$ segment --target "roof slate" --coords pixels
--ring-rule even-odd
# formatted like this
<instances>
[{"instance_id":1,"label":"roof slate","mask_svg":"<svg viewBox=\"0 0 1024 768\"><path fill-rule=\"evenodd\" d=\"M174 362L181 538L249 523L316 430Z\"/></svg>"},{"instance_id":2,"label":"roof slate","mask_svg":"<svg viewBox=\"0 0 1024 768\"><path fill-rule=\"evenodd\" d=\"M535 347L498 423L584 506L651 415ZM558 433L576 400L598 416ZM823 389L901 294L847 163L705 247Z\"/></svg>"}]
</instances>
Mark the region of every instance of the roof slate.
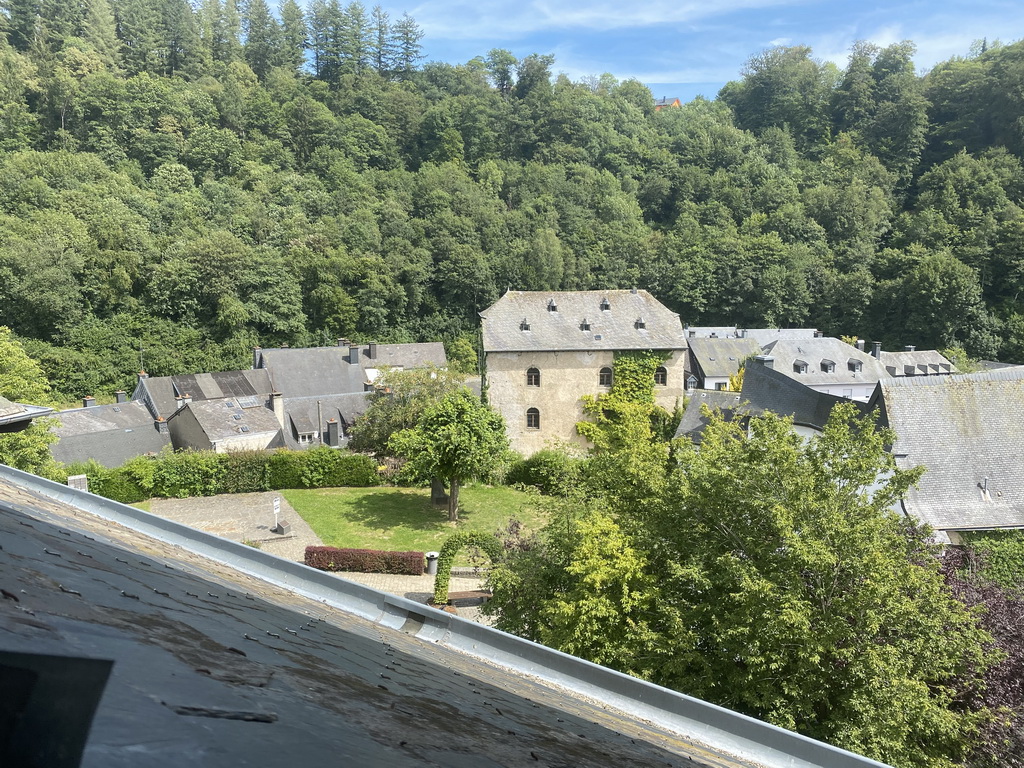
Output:
<instances>
[{"instance_id":1,"label":"roof slate","mask_svg":"<svg viewBox=\"0 0 1024 768\"><path fill-rule=\"evenodd\" d=\"M881 350L879 360L889 376L932 375L958 373L958 368L936 350L922 350L917 351L887 352Z\"/></svg>"},{"instance_id":2,"label":"roof slate","mask_svg":"<svg viewBox=\"0 0 1024 768\"><path fill-rule=\"evenodd\" d=\"M744 359L760 353L760 347L754 339L744 338L698 338L688 339L691 357L706 377L725 377L735 375Z\"/></svg>"},{"instance_id":3,"label":"roof slate","mask_svg":"<svg viewBox=\"0 0 1024 768\"><path fill-rule=\"evenodd\" d=\"M149 411L141 401L132 401L124 403L94 406L63 411L56 414L61 426L52 429L60 440L50 447L54 460L65 463L83 462L92 459L107 467L118 467L129 459L150 453L157 453L171 442L168 434L159 432Z\"/></svg>"},{"instance_id":4,"label":"roof slate","mask_svg":"<svg viewBox=\"0 0 1024 768\"><path fill-rule=\"evenodd\" d=\"M549 292L510 291L481 314L484 352L658 349L666 350L683 349L686 343L679 317L645 291L611 290L605 291ZM553 299L558 311L549 311L548 306ZM524 319L528 321L529 330L520 330ZM608 302L609 309L600 309L604 300ZM583 330L584 319L589 323L589 330ZM643 327L637 326L642 317Z\"/></svg>"},{"instance_id":5,"label":"roof slate","mask_svg":"<svg viewBox=\"0 0 1024 768\"><path fill-rule=\"evenodd\" d=\"M215 442L247 434L251 436L279 432L281 427L274 413L262 403L254 407L240 407L236 398L223 398L191 402L185 406L179 414L187 408L192 413L210 441ZM178 418L177 414L171 418ZM241 428L248 427L247 431Z\"/></svg>"},{"instance_id":6,"label":"roof slate","mask_svg":"<svg viewBox=\"0 0 1024 768\"><path fill-rule=\"evenodd\" d=\"M927 469L917 488L910 491L904 504L906 511L938 530L963 530L1024 526L1024 456L1020 437L1024 432L1024 368L1009 368L968 375L888 379L881 381L872 402L883 401L886 421L898 435L893 450L898 466L905 469L923 464ZM988 499L983 493L987 477Z\"/></svg>"},{"instance_id":7,"label":"roof slate","mask_svg":"<svg viewBox=\"0 0 1024 768\"><path fill-rule=\"evenodd\" d=\"M873 383L887 376L885 369L873 356L836 338L822 337L805 339L781 339L765 345L764 353L775 358L774 370L786 375L805 385L840 385L844 383ZM836 365L833 373L824 373L821 368L821 362L826 361L843 361L843 365ZM798 360L807 361L807 372L801 373L794 372L794 365ZM863 369L859 372L850 371L847 363L851 360L860 360Z\"/></svg>"},{"instance_id":8,"label":"roof slate","mask_svg":"<svg viewBox=\"0 0 1024 768\"><path fill-rule=\"evenodd\" d=\"M741 395L748 413L770 412L793 418L794 424L815 428L819 430L823 429L836 405L851 402L863 413L869 413L867 404L820 392L802 384L800 380L786 375L782 371L770 369L756 362L746 365Z\"/></svg>"}]
</instances>

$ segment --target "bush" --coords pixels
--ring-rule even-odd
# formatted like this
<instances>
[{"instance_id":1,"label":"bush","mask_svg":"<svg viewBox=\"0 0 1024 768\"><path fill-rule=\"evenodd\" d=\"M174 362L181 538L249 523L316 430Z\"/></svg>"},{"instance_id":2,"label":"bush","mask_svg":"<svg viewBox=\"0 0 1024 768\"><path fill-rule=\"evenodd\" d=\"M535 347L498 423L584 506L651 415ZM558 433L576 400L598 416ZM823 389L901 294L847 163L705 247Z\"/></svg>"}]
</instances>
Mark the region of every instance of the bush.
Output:
<instances>
[{"instance_id":1,"label":"bush","mask_svg":"<svg viewBox=\"0 0 1024 768\"><path fill-rule=\"evenodd\" d=\"M366 455L340 452L326 447L316 447L306 451L303 457L303 466L300 473L302 486L308 488L350 486L376 486L379 482L376 462Z\"/></svg>"},{"instance_id":2,"label":"bush","mask_svg":"<svg viewBox=\"0 0 1024 768\"><path fill-rule=\"evenodd\" d=\"M508 483L536 487L543 493L548 495L567 496L581 481L583 461L558 450L552 449L544 449L517 464L509 471Z\"/></svg>"},{"instance_id":3,"label":"bush","mask_svg":"<svg viewBox=\"0 0 1024 768\"><path fill-rule=\"evenodd\" d=\"M305 565L325 571L341 571L411 575L420 575L424 573L425 556L423 552L398 552L361 549L347 549L318 546L308 546L305 551Z\"/></svg>"},{"instance_id":4,"label":"bush","mask_svg":"<svg viewBox=\"0 0 1024 768\"><path fill-rule=\"evenodd\" d=\"M226 473L227 455L206 451L163 452L157 461L154 476L154 495L178 498L215 495L221 492L223 478Z\"/></svg>"},{"instance_id":5,"label":"bush","mask_svg":"<svg viewBox=\"0 0 1024 768\"><path fill-rule=\"evenodd\" d=\"M260 451L243 451L225 454L225 470L222 482L222 489L224 493L249 493L270 490L269 475L269 466L270 455Z\"/></svg>"},{"instance_id":6,"label":"bush","mask_svg":"<svg viewBox=\"0 0 1024 768\"><path fill-rule=\"evenodd\" d=\"M280 450L276 452L268 459L268 481L270 489L274 490L303 487L302 482L302 453L295 451Z\"/></svg>"}]
</instances>

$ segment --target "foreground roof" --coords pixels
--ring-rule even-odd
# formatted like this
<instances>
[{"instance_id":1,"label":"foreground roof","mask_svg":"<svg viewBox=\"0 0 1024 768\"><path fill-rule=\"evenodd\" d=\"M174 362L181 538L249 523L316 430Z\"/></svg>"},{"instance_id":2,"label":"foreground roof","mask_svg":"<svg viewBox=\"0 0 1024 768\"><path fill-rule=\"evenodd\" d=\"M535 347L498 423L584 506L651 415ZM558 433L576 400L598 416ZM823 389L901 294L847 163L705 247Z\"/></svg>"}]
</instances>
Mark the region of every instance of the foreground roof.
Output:
<instances>
[{"instance_id":1,"label":"foreground roof","mask_svg":"<svg viewBox=\"0 0 1024 768\"><path fill-rule=\"evenodd\" d=\"M755 414L769 412L792 418L795 425L810 427L819 431L823 429L836 405L851 402L863 413L869 413L867 404L814 390L782 372L768 368L754 360L745 367L741 396L748 413Z\"/></svg>"},{"instance_id":2,"label":"foreground roof","mask_svg":"<svg viewBox=\"0 0 1024 768\"><path fill-rule=\"evenodd\" d=\"M19 431L27 427L33 419L48 415L54 411L50 408L41 406L29 405L13 402L0 395L0 432Z\"/></svg>"},{"instance_id":3,"label":"foreground roof","mask_svg":"<svg viewBox=\"0 0 1024 768\"><path fill-rule=\"evenodd\" d=\"M683 349L686 345L679 317L644 290L612 290L608 291L542 292L510 291L482 313L483 347L485 352L518 351L539 351Z\"/></svg>"},{"instance_id":4,"label":"foreground roof","mask_svg":"<svg viewBox=\"0 0 1024 768\"><path fill-rule=\"evenodd\" d=\"M927 469L917 488L911 489L904 503L906 511L938 530L968 530L1007 527L1024 527L1024 452L1021 448L1021 436L1024 432L1024 368L1009 368L969 375L888 379L880 381L872 402L882 406L883 416L898 437L892 449L899 467L907 469L922 465Z\"/></svg>"},{"instance_id":5,"label":"foreground roof","mask_svg":"<svg viewBox=\"0 0 1024 768\"><path fill-rule=\"evenodd\" d=\"M0 466L0 567L5 591L0 603L0 652L113 660L113 669L98 704L83 758L86 766L275 766L318 765L469 766L646 765L835 767L880 766L876 762L446 614L91 495ZM52 736L30 742L44 750Z\"/></svg>"},{"instance_id":6,"label":"foreground roof","mask_svg":"<svg viewBox=\"0 0 1024 768\"><path fill-rule=\"evenodd\" d=\"M60 424L52 429L59 439L50 449L54 459L67 464L94 460L106 467L117 467L136 456L159 452L171 443L169 433L160 432L151 413L140 400L121 403L93 406L63 411L56 414Z\"/></svg>"}]
</instances>

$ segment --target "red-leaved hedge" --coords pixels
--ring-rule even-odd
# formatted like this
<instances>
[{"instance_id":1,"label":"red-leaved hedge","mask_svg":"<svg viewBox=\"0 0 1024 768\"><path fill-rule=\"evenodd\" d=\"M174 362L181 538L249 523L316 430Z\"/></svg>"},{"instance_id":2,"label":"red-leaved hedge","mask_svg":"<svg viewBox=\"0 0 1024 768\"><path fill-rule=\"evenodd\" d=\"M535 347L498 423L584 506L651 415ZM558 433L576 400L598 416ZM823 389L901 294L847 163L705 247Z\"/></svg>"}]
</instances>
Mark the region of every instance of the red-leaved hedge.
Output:
<instances>
[{"instance_id":1,"label":"red-leaved hedge","mask_svg":"<svg viewBox=\"0 0 1024 768\"><path fill-rule=\"evenodd\" d=\"M420 575L424 574L425 553L412 551L403 552L337 548L322 546L308 546L305 551L305 564L316 569L327 571L340 571L413 575Z\"/></svg>"}]
</instances>

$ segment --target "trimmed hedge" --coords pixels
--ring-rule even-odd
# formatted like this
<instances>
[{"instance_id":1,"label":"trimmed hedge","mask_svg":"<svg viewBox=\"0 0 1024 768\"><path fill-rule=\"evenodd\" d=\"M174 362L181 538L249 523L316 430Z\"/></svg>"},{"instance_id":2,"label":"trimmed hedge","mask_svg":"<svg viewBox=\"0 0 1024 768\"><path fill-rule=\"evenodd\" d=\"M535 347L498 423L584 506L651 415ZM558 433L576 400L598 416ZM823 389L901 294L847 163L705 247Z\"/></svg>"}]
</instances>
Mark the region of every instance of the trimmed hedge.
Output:
<instances>
[{"instance_id":1,"label":"trimmed hedge","mask_svg":"<svg viewBox=\"0 0 1024 768\"><path fill-rule=\"evenodd\" d=\"M340 571L410 575L423 575L425 568L425 553L412 551L404 552L337 548L322 546L308 546L305 551L305 565L324 571Z\"/></svg>"},{"instance_id":2,"label":"trimmed hedge","mask_svg":"<svg viewBox=\"0 0 1024 768\"><path fill-rule=\"evenodd\" d=\"M469 530L471 531L458 531L450 536L442 546L439 553L437 573L435 577L433 600L434 605L445 605L448 601L449 586L452 568L456 554L465 546L477 546L487 554L493 564L498 563L504 556L504 549L502 544L495 535Z\"/></svg>"}]
</instances>

